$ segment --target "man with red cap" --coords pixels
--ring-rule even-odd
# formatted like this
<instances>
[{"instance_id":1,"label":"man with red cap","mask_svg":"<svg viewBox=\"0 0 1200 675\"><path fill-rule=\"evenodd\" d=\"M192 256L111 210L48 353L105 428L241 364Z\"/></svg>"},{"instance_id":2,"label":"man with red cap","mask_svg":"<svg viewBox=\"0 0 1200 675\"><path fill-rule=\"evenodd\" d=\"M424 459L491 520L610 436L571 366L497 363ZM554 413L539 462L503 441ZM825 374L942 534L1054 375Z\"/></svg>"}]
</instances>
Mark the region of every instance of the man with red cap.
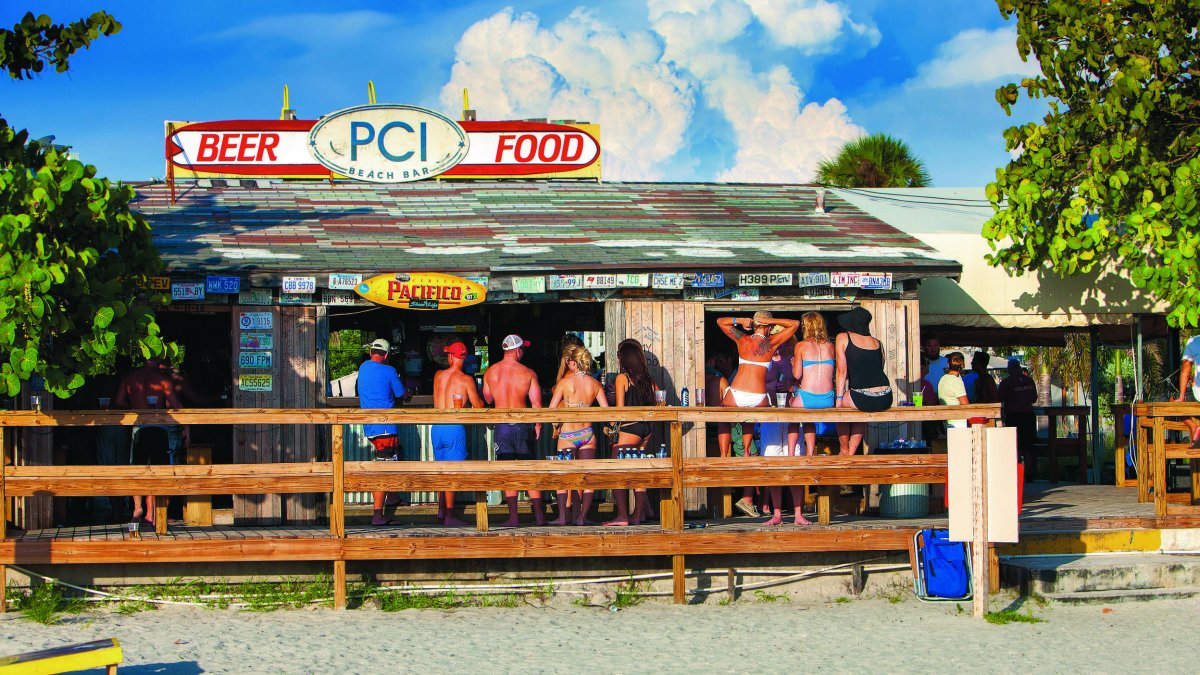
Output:
<instances>
[{"instance_id":1,"label":"man with red cap","mask_svg":"<svg viewBox=\"0 0 1200 675\"><path fill-rule=\"evenodd\" d=\"M504 355L502 360L490 366L485 373L483 385L483 398L498 408L542 408L542 393L536 374L519 362L530 342L518 335L512 334L505 337L502 343ZM509 460L532 459L531 425L534 438L540 438L541 424L497 424L493 433L496 460ZM515 527L519 525L517 510L517 491L505 491L505 497L510 517L502 526ZM536 525L545 525L545 519L541 491L529 490Z\"/></svg>"},{"instance_id":2,"label":"man with red cap","mask_svg":"<svg viewBox=\"0 0 1200 675\"><path fill-rule=\"evenodd\" d=\"M435 373L433 384L434 409L462 409L468 401L471 408L482 408L483 404L478 394L474 379L463 372L463 366L468 350L462 342L456 342L442 349L447 355L448 367ZM463 424L436 424L431 426L431 439L435 461L462 461L467 459L466 429ZM467 524L453 516L454 492L446 491L438 494L438 520L448 526L462 526Z\"/></svg>"}]
</instances>

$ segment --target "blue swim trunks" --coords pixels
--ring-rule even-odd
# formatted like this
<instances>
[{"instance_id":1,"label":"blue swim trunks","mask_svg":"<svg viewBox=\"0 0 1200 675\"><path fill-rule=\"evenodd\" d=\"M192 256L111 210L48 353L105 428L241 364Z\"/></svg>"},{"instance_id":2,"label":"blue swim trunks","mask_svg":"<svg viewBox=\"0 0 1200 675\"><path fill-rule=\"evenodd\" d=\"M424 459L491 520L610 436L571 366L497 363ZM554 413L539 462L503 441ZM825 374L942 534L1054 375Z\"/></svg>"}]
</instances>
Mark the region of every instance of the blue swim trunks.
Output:
<instances>
[{"instance_id":1,"label":"blue swim trunks","mask_svg":"<svg viewBox=\"0 0 1200 675\"><path fill-rule=\"evenodd\" d=\"M431 439L435 461L464 461L467 457L467 449L465 427L459 424L439 424L431 426Z\"/></svg>"}]
</instances>

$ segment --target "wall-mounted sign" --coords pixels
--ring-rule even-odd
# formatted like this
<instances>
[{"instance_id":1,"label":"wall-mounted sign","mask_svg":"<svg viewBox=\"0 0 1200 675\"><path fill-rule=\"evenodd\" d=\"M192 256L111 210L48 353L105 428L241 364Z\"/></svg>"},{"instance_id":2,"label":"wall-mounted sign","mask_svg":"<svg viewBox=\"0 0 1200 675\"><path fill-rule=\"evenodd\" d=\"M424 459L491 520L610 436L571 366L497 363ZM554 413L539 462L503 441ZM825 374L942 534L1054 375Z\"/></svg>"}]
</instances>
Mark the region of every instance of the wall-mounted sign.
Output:
<instances>
[{"instance_id":1,"label":"wall-mounted sign","mask_svg":"<svg viewBox=\"0 0 1200 675\"><path fill-rule=\"evenodd\" d=\"M486 297L487 291L484 286L457 276L441 273L416 272L379 275L366 280L356 288L356 293L368 300L377 304L405 309L437 310L442 309L454 309L482 303Z\"/></svg>"},{"instance_id":2,"label":"wall-mounted sign","mask_svg":"<svg viewBox=\"0 0 1200 675\"><path fill-rule=\"evenodd\" d=\"M724 287L725 283L724 274L717 272L697 272L691 286L698 288L717 288Z\"/></svg>"},{"instance_id":3,"label":"wall-mounted sign","mask_svg":"<svg viewBox=\"0 0 1200 675\"><path fill-rule=\"evenodd\" d=\"M238 318L238 324L240 329L244 331L249 330L267 330L272 328L273 324L273 314L270 312L240 312Z\"/></svg>"},{"instance_id":4,"label":"wall-mounted sign","mask_svg":"<svg viewBox=\"0 0 1200 675\"><path fill-rule=\"evenodd\" d=\"M171 286L170 278L167 276L149 276L151 277L138 278L134 279L135 285L140 289L145 289L157 291L169 291Z\"/></svg>"},{"instance_id":5,"label":"wall-mounted sign","mask_svg":"<svg viewBox=\"0 0 1200 675\"><path fill-rule=\"evenodd\" d=\"M462 277L468 280L476 283L487 288L489 287L490 278L486 274L481 276L470 276Z\"/></svg>"},{"instance_id":6,"label":"wall-mounted sign","mask_svg":"<svg viewBox=\"0 0 1200 675\"><path fill-rule=\"evenodd\" d=\"M249 392L271 392L273 388L273 376L268 374L259 374L243 373L239 375L239 390Z\"/></svg>"},{"instance_id":7,"label":"wall-mounted sign","mask_svg":"<svg viewBox=\"0 0 1200 675\"><path fill-rule=\"evenodd\" d=\"M282 277L281 288L281 294L314 294L316 291L316 277L289 276Z\"/></svg>"},{"instance_id":8,"label":"wall-mounted sign","mask_svg":"<svg viewBox=\"0 0 1200 675\"><path fill-rule=\"evenodd\" d=\"M348 290L353 291L362 281L362 274L336 273L330 273L328 276L328 288L332 290Z\"/></svg>"},{"instance_id":9,"label":"wall-mounted sign","mask_svg":"<svg viewBox=\"0 0 1200 675\"><path fill-rule=\"evenodd\" d=\"M867 273L862 275L860 282L860 288L871 290L883 290L888 291L892 290L893 284L893 277L891 273Z\"/></svg>"},{"instance_id":10,"label":"wall-mounted sign","mask_svg":"<svg viewBox=\"0 0 1200 675\"><path fill-rule=\"evenodd\" d=\"M799 287L830 286L830 273L804 273L797 275L797 284Z\"/></svg>"},{"instance_id":11,"label":"wall-mounted sign","mask_svg":"<svg viewBox=\"0 0 1200 675\"><path fill-rule=\"evenodd\" d=\"M239 336L239 348L245 350L273 350L273 334L268 332L241 332Z\"/></svg>"},{"instance_id":12,"label":"wall-mounted sign","mask_svg":"<svg viewBox=\"0 0 1200 675\"><path fill-rule=\"evenodd\" d=\"M586 274L583 280L583 288L588 289L603 289L616 288L617 284L617 275L613 274Z\"/></svg>"},{"instance_id":13,"label":"wall-mounted sign","mask_svg":"<svg viewBox=\"0 0 1200 675\"><path fill-rule=\"evenodd\" d=\"M239 357L238 364L240 368L259 368L270 369L272 366L272 352L268 351L239 351Z\"/></svg>"},{"instance_id":14,"label":"wall-mounted sign","mask_svg":"<svg viewBox=\"0 0 1200 675\"><path fill-rule=\"evenodd\" d=\"M617 286L623 288L643 288L650 286L650 274L646 273L617 273Z\"/></svg>"},{"instance_id":15,"label":"wall-mounted sign","mask_svg":"<svg viewBox=\"0 0 1200 675\"><path fill-rule=\"evenodd\" d=\"M270 289L249 289L238 292L238 304L247 305L271 305L273 301L273 291Z\"/></svg>"},{"instance_id":16,"label":"wall-mounted sign","mask_svg":"<svg viewBox=\"0 0 1200 675\"><path fill-rule=\"evenodd\" d=\"M684 286L684 278L683 274L677 273L653 273L651 276L651 287L655 289L666 290L682 290Z\"/></svg>"},{"instance_id":17,"label":"wall-mounted sign","mask_svg":"<svg viewBox=\"0 0 1200 675\"><path fill-rule=\"evenodd\" d=\"M739 275L739 286L791 286L793 283L793 275L790 273L747 273Z\"/></svg>"},{"instance_id":18,"label":"wall-mounted sign","mask_svg":"<svg viewBox=\"0 0 1200 675\"><path fill-rule=\"evenodd\" d=\"M534 277L516 277L512 278L512 289L514 293L531 294L538 294L546 292L546 277L542 276Z\"/></svg>"},{"instance_id":19,"label":"wall-mounted sign","mask_svg":"<svg viewBox=\"0 0 1200 675\"><path fill-rule=\"evenodd\" d=\"M309 135L317 120L239 120L191 123L185 122L166 122L166 158L177 178L296 177L324 178L330 175L331 169L314 159L309 147ZM601 157L598 124L558 124L518 121L464 121L456 123L468 138L466 154L459 163L442 174L458 178L497 178L517 176L528 178L600 178ZM392 154L406 153L405 142L418 135L397 127L384 133L384 146ZM380 127L375 127L375 137L365 145L378 145ZM360 141L367 136L367 128L358 128Z\"/></svg>"},{"instance_id":20,"label":"wall-mounted sign","mask_svg":"<svg viewBox=\"0 0 1200 675\"><path fill-rule=\"evenodd\" d=\"M171 284L171 295L172 301L192 301L205 299L205 284L200 282L175 282Z\"/></svg>"},{"instance_id":21,"label":"wall-mounted sign","mask_svg":"<svg viewBox=\"0 0 1200 675\"><path fill-rule=\"evenodd\" d=\"M547 278L547 290L554 291L564 291L577 290L583 288L583 280L582 275L549 275Z\"/></svg>"},{"instance_id":22,"label":"wall-mounted sign","mask_svg":"<svg viewBox=\"0 0 1200 675\"><path fill-rule=\"evenodd\" d=\"M627 288L621 289L622 297L653 297L654 293L653 289L645 288Z\"/></svg>"},{"instance_id":23,"label":"wall-mounted sign","mask_svg":"<svg viewBox=\"0 0 1200 675\"><path fill-rule=\"evenodd\" d=\"M325 290L321 292L321 304L329 306L352 306L369 304L352 291L336 290Z\"/></svg>"},{"instance_id":24,"label":"wall-mounted sign","mask_svg":"<svg viewBox=\"0 0 1200 675\"><path fill-rule=\"evenodd\" d=\"M300 294L294 293L292 294L281 294L278 300L278 304L288 306L309 305L315 303L315 295L310 293L306 294Z\"/></svg>"},{"instance_id":25,"label":"wall-mounted sign","mask_svg":"<svg viewBox=\"0 0 1200 675\"><path fill-rule=\"evenodd\" d=\"M399 183L433 178L447 171L465 158L470 142L464 130L450 118L434 111L413 106L396 104L375 104L349 107L328 114L315 123L309 134L309 150L318 162L334 172L357 180L380 183Z\"/></svg>"},{"instance_id":26,"label":"wall-mounted sign","mask_svg":"<svg viewBox=\"0 0 1200 675\"><path fill-rule=\"evenodd\" d=\"M828 286L807 286L801 288L799 292L800 297L811 299L834 299L837 297L833 289Z\"/></svg>"},{"instance_id":27,"label":"wall-mounted sign","mask_svg":"<svg viewBox=\"0 0 1200 675\"><path fill-rule=\"evenodd\" d=\"M236 294L240 292L240 278L235 276L206 276L205 289L207 293L224 294Z\"/></svg>"}]
</instances>

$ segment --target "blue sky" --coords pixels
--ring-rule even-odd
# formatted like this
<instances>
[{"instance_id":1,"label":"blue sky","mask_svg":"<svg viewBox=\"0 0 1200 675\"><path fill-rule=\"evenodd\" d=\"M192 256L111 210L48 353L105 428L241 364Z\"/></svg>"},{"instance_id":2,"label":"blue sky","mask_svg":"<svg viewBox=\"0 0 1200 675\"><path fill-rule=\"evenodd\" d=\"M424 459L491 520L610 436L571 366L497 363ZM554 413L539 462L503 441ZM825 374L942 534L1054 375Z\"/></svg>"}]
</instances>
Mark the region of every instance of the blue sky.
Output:
<instances>
[{"instance_id":1,"label":"blue sky","mask_svg":"<svg viewBox=\"0 0 1200 675\"><path fill-rule=\"evenodd\" d=\"M810 180L817 163L857 134L883 132L903 138L928 165L936 186L983 186L1008 158L1001 134L1005 127L1031 119L1035 109L1025 105L1010 119L994 102L994 88L1035 71L1016 56L1014 29L988 0L653 0L408 2L138 2L109 0L105 2L9 2L0 7L0 24L13 25L27 9L66 22L105 8L124 24L123 31L75 57L71 73L0 84L0 115L37 136L52 134L110 177L136 181L163 175L163 124L165 120L278 119L284 83L290 86L292 107L305 119L366 101L368 79L374 81L380 101L417 104L458 116L464 86L481 120L526 117L570 118L601 123L606 180L801 182Z\"/></svg>"}]
</instances>

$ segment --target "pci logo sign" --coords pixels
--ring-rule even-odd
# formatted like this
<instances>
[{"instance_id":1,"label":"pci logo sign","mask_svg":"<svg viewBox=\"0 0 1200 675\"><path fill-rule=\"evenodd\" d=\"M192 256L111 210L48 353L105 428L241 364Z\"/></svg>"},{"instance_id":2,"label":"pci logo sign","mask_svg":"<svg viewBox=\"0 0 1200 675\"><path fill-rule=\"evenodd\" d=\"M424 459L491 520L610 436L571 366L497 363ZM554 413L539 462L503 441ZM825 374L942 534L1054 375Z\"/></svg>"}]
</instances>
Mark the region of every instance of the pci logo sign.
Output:
<instances>
[{"instance_id":1,"label":"pci logo sign","mask_svg":"<svg viewBox=\"0 0 1200 675\"><path fill-rule=\"evenodd\" d=\"M469 140L464 130L450 118L433 111L413 106L394 104L379 104L350 107L330 113L315 124L309 135L309 150L314 158L327 168L356 180L381 183L400 183L432 178L452 168L465 158L469 149Z\"/></svg>"}]
</instances>

